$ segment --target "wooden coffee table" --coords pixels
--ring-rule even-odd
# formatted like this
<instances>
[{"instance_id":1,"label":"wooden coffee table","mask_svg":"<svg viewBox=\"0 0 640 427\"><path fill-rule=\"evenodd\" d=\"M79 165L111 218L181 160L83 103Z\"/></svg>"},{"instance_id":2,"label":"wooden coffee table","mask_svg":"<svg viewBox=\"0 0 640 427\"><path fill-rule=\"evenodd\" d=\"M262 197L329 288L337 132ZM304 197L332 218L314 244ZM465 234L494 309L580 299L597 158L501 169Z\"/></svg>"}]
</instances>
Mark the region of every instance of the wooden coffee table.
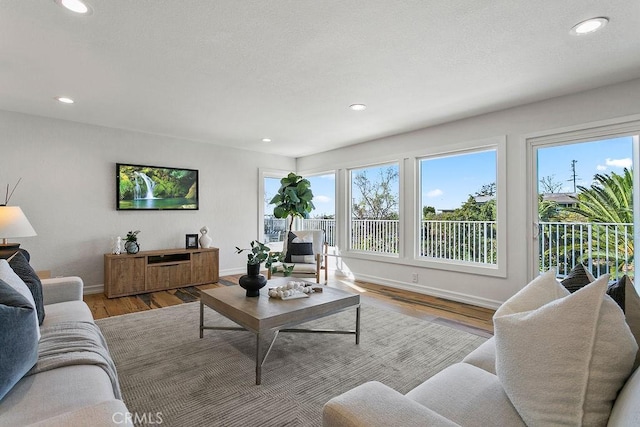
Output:
<instances>
[{"instance_id":1,"label":"wooden coffee table","mask_svg":"<svg viewBox=\"0 0 640 427\"><path fill-rule=\"evenodd\" d=\"M303 280L292 278L279 278L270 281L260 292L260 297L245 297L245 290L238 286L225 286L218 288L201 291L200 310L200 339L205 329L218 330L241 330L253 332L256 336L255 368L256 372L256 385L261 385L261 371L266 359L274 344L279 332L329 333L334 334L355 334L355 344L359 344L360 332L360 295L322 286L323 292L312 293L308 298L285 300L270 298L267 294L269 287L281 286L292 280L299 281ZM292 329L291 327L302 323L337 313L350 308L356 308L355 330L306 329ZM204 325L204 309L205 305L241 326L237 327L214 326ZM262 355L261 340L261 335L272 331L276 332L267 350Z\"/></svg>"}]
</instances>

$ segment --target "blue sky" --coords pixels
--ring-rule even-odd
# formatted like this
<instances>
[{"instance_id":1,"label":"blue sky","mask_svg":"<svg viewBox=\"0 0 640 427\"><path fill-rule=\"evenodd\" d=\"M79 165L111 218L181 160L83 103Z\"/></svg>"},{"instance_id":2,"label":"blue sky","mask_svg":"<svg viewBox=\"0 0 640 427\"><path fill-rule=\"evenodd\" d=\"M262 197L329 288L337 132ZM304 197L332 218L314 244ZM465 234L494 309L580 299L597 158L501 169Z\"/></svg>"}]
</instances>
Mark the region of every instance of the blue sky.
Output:
<instances>
[{"instance_id":1,"label":"blue sky","mask_svg":"<svg viewBox=\"0 0 640 427\"><path fill-rule=\"evenodd\" d=\"M430 158L421 161L421 170L422 206L433 206L438 212L444 209L454 209L461 206L468 198L470 194L476 194L483 186L496 182L496 150L485 151L461 154L453 156Z\"/></svg>"},{"instance_id":2,"label":"blue sky","mask_svg":"<svg viewBox=\"0 0 640 427\"><path fill-rule=\"evenodd\" d=\"M573 187L571 165L571 160L577 160L576 167L576 181L577 185L589 187L595 174L607 174L614 172L621 174L624 167L631 168L632 162L632 137L621 137L613 139L551 147L538 150L538 181L543 177L554 176L554 181L562 183L563 187L559 192L573 192Z\"/></svg>"},{"instance_id":3,"label":"blue sky","mask_svg":"<svg viewBox=\"0 0 640 427\"><path fill-rule=\"evenodd\" d=\"M445 209L454 209L462 205L467 199L469 195L477 192L485 185L496 181L496 155L494 150L445 157L429 158L421 161L422 179L422 206L434 206L439 211ZM571 161L576 160L577 185L590 186L594 175L598 173L607 174L612 172L621 173L624 167L630 168L632 156L632 136L612 139L544 148L538 149L538 179L551 176L554 181L562 184L561 192L573 192ZM316 209L310 216L335 213L335 179L333 174L307 177L311 182ZM265 184L265 192L270 199L279 187L279 179L266 179ZM369 168L367 174L370 179L374 179L379 173L379 169L389 167L385 166ZM265 214L272 214L272 207L265 206Z\"/></svg>"},{"instance_id":4,"label":"blue sky","mask_svg":"<svg viewBox=\"0 0 640 427\"><path fill-rule=\"evenodd\" d=\"M311 188L314 194L313 202L316 208L310 215L312 217L324 214L334 214L335 210L335 176L332 174L328 175L310 176L305 177L311 182ZM269 200L276 194L280 186L279 179L266 178L265 183L265 192ZM265 215L273 214L273 206L269 206L265 204Z\"/></svg>"}]
</instances>

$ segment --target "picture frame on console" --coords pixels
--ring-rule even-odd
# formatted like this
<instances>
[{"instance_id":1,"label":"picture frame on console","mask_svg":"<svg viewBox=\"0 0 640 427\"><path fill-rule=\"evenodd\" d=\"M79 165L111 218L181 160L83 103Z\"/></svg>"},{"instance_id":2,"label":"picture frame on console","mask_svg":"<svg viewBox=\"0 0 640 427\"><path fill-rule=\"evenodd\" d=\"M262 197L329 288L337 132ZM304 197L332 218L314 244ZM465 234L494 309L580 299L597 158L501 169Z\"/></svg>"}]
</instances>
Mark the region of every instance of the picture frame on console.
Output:
<instances>
[{"instance_id":1,"label":"picture frame on console","mask_svg":"<svg viewBox=\"0 0 640 427\"><path fill-rule=\"evenodd\" d=\"M185 248L188 249L198 249L198 234L186 234L185 241Z\"/></svg>"}]
</instances>

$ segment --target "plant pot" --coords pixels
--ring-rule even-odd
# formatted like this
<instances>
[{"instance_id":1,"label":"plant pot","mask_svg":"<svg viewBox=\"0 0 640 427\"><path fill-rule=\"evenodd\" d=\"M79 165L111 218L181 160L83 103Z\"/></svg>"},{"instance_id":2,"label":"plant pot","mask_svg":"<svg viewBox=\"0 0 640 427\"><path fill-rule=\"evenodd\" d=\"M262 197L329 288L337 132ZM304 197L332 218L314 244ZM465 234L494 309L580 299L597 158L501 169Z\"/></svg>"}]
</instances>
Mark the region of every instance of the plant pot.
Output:
<instances>
[{"instance_id":1,"label":"plant pot","mask_svg":"<svg viewBox=\"0 0 640 427\"><path fill-rule=\"evenodd\" d=\"M133 241L127 241L124 246L127 253L130 254L134 254L138 253L139 249L139 245L137 242Z\"/></svg>"},{"instance_id":2,"label":"plant pot","mask_svg":"<svg viewBox=\"0 0 640 427\"><path fill-rule=\"evenodd\" d=\"M264 287L267 283L267 279L263 275L259 274L260 268L260 264L247 264L247 274L240 277L239 281L239 285L246 290L246 297L258 297L260 294L260 289Z\"/></svg>"}]
</instances>

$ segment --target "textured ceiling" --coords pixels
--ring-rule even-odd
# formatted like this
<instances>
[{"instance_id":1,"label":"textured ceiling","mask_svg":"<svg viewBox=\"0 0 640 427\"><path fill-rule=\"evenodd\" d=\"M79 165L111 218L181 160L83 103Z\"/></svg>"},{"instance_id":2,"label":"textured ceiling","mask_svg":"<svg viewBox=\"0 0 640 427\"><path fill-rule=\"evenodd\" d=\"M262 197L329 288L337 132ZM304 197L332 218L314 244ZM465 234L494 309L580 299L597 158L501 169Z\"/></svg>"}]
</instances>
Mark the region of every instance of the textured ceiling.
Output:
<instances>
[{"instance_id":1,"label":"textured ceiling","mask_svg":"<svg viewBox=\"0 0 640 427\"><path fill-rule=\"evenodd\" d=\"M0 109L298 157L487 112L640 77L640 3L636 0L503 0L481 1L457 0L186 0L86 0L94 12L89 16L74 15L50 0L0 0ZM585 18L607 16L611 21L601 32L581 37L570 36L568 29ZM52 100L56 95L75 98L75 105L64 105ZM351 103L365 103L369 107L361 113L347 109ZM272 138L273 143L261 143L262 137Z\"/></svg>"}]
</instances>

